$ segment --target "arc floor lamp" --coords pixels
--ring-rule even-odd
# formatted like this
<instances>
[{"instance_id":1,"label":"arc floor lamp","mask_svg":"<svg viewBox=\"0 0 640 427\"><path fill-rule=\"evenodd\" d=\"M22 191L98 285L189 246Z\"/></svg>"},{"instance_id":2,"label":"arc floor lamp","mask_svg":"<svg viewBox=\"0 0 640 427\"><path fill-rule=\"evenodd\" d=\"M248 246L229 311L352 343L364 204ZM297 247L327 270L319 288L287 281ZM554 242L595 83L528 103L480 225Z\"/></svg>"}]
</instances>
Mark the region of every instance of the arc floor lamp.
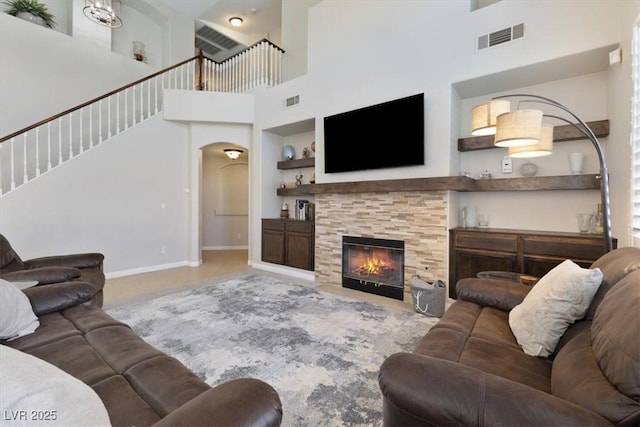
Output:
<instances>
[{"instance_id":1,"label":"arc floor lamp","mask_svg":"<svg viewBox=\"0 0 640 427\"><path fill-rule=\"evenodd\" d=\"M494 97L490 102L473 107L471 116L472 134L477 135L488 135L495 134L494 145L500 147L509 147L509 156L518 157L533 157L551 154L553 139L553 127L542 123L543 117L553 118L569 124L579 130L593 145L597 153L600 167L601 195L603 230L604 249L606 253L613 249L611 232L609 187L608 172L604 153L598 139L592 129L581 119L566 106L549 98L530 94L512 94ZM544 114L540 110L528 109L517 109L511 112L511 102L505 98L519 98L518 105L526 103L533 103L549 105L565 112L578 122L576 123L560 116Z\"/></svg>"}]
</instances>

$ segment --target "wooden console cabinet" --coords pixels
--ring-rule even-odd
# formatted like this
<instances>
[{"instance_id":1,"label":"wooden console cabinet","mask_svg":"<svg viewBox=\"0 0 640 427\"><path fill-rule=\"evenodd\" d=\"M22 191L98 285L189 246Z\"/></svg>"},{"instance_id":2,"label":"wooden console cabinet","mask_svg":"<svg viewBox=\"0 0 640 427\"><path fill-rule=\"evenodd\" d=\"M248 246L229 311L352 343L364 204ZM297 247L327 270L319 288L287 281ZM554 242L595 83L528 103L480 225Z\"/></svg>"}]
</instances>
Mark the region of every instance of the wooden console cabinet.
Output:
<instances>
[{"instance_id":1,"label":"wooden console cabinet","mask_svg":"<svg viewBox=\"0 0 640 427\"><path fill-rule=\"evenodd\" d=\"M456 299L455 284L462 278L475 277L480 271L501 271L516 272L538 277L541 277L554 267L566 259L570 259L584 267L588 267L604 253L603 235L502 229L456 228L450 230L449 279L449 296ZM613 246L617 248L617 239L613 240Z\"/></svg>"},{"instance_id":2,"label":"wooden console cabinet","mask_svg":"<svg viewBox=\"0 0 640 427\"><path fill-rule=\"evenodd\" d=\"M262 261L277 264L314 271L314 222L289 219L262 219Z\"/></svg>"}]
</instances>

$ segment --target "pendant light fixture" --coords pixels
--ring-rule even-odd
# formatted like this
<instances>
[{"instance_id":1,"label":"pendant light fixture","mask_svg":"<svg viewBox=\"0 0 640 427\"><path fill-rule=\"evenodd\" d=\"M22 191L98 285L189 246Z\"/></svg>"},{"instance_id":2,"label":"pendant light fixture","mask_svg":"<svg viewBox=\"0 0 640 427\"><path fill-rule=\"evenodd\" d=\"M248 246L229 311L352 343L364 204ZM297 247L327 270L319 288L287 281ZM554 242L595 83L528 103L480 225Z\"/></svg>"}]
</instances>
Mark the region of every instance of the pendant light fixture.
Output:
<instances>
[{"instance_id":1,"label":"pendant light fixture","mask_svg":"<svg viewBox=\"0 0 640 427\"><path fill-rule=\"evenodd\" d=\"M111 28L117 28L122 26L122 21L119 15L121 12L121 4L120 0L85 0L85 5L83 9L83 13L90 21L103 26Z\"/></svg>"}]
</instances>

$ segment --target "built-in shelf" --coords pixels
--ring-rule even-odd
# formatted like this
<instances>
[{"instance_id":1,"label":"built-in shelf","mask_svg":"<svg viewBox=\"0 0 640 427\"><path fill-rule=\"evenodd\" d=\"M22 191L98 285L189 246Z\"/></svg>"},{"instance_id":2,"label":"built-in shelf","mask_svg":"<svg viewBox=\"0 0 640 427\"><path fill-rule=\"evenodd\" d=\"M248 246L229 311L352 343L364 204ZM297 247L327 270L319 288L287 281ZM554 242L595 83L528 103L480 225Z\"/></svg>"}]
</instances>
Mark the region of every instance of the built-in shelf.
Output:
<instances>
[{"instance_id":1,"label":"built-in shelf","mask_svg":"<svg viewBox=\"0 0 640 427\"><path fill-rule=\"evenodd\" d=\"M569 190L580 190L599 189L601 184L597 174L577 175L505 178L484 180L461 176L406 179L368 181L316 184L304 184L293 188L277 189L278 196L295 196L320 194L379 192L408 191L436 191L441 190L465 192L520 191Z\"/></svg>"},{"instance_id":2,"label":"built-in shelf","mask_svg":"<svg viewBox=\"0 0 640 427\"><path fill-rule=\"evenodd\" d=\"M315 167L315 157L311 157L309 158L296 159L292 160L280 161L277 164L277 169L281 170L301 168L310 167Z\"/></svg>"},{"instance_id":3,"label":"built-in shelf","mask_svg":"<svg viewBox=\"0 0 640 427\"><path fill-rule=\"evenodd\" d=\"M458 151L463 152L499 148L494 145L494 135L484 136L462 138L458 139ZM588 139L577 129L571 125L554 126L554 143L558 142ZM595 135L599 138L608 136L610 128L609 120L600 120L586 123L593 131Z\"/></svg>"}]
</instances>

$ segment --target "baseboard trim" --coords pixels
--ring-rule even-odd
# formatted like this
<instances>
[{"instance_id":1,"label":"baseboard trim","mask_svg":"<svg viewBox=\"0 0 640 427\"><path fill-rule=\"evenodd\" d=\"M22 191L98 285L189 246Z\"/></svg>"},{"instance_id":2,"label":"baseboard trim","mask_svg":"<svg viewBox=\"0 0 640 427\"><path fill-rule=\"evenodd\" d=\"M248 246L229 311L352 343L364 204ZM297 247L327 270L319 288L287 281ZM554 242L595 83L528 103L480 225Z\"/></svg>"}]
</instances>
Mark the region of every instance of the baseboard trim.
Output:
<instances>
[{"instance_id":1,"label":"baseboard trim","mask_svg":"<svg viewBox=\"0 0 640 427\"><path fill-rule=\"evenodd\" d=\"M203 245L202 250L248 250L248 246L244 245L245 246L204 246Z\"/></svg>"},{"instance_id":2,"label":"baseboard trim","mask_svg":"<svg viewBox=\"0 0 640 427\"><path fill-rule=\"evenodd\" d=\"M114 272L105 273L106 279L110 279L145 273L186 266L196 266L200 265L184 261L173 263L137 268L126 270L122 270Z\"/></svg>"},{"instance_id":3,"label":"baseboard trim","mask_svg":"<svg viewBox=\"0 0 640 427\"><path fill-rule=\"evenodd\" d=\"M309 281L315 282L315 273L311 271L302 270L289 267L272 264L268 263L258 262L251 262L250 260L249 265L254 268L276 273Z\"/></svg>"}]
</instances>

